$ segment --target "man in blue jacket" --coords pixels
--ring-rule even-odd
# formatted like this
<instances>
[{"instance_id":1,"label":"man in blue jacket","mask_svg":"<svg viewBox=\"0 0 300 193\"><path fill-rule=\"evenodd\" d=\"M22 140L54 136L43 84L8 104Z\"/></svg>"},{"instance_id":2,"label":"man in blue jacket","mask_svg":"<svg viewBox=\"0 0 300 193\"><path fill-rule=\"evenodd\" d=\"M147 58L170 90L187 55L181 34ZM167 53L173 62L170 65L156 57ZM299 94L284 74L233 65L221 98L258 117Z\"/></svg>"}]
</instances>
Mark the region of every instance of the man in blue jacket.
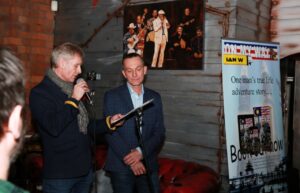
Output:
<instances>
[{"instance_id":1,"label":"man in blue jacket","mask_svg":"<svg viewBox=\"0 0 300 193\"><path fill-rule=\"evenodd\" d=\"M74 84L75 80L81 72L81 68L83 61L83 51L78 46L71 43L64 43L53 50L51 57L51 67L47 72L43 80L35 87L31 90L29 103L33 119L36 123L42 140L44 161L43 176L43 193L88 193L93 179L91 150L90 131L94 128L96 132L101 133L115 129L111 126L110 122L123 116L119 114L110 117L106 117L106 120L89 120L87 109L81 99L89 89L87 84L84 80L78 81Z\"/></svg>"},{"instance_id":2,"label":"man in blue jacket","mask_svg":"<svg viewBox=\"0 0 300 193\"><path fill-rule=\"evenodd\" d=\"M154 190L155 193L159 193L158 164L158 154L164 140L165 134L165 129L163 119L163 114L161 97L158 93L143 86L143 82L147 71L147 67L144 64L143 60L140 55L134 53L123 56L123 68L122 73L127 81L127 83L106 93L104 99L104 115L109 116L114 114L117 112L124 114L134 108L141 106L145 102L153 98L153 102L144 108L142 117L143 123L141 128L142 138L144 142L144 147L147 155L144 154L138 141L136 124L134 115L128 118L122 127L120 127L115 133L106 134L106 138L109 146L105 168L110 175L114 193L132 193L136 191L140 193L145 193L149 192L149 181L147 178L146 174L150 174ZM145 160L148 160L149 164L149 168L145 168Z\"/></svg>"}]
</instances>

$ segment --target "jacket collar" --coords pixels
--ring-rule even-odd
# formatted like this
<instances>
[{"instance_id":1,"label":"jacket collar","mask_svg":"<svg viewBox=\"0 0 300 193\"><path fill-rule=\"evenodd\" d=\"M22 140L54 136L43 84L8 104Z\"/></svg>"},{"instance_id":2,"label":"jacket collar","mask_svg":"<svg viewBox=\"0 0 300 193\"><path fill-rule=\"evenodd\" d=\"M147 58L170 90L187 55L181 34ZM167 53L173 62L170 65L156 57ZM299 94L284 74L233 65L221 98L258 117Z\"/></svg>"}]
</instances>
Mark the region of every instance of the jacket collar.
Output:
<instances>
[{"instance_id":1,"label":"jacket collar","mask_svg":"<svg viewBox=\"0 0 300 193\"><path fill-rule=\"evenodd\" d=\"M127 104L127 108L130 110L133 109L133 104L131 99L129 90L126 83L121 87L121 93L123 97L124 101L125 99L125 104ZM149 95L148 89L144 87L144 90L143 103L151 99Z\"/></svg>"}]
</instances>

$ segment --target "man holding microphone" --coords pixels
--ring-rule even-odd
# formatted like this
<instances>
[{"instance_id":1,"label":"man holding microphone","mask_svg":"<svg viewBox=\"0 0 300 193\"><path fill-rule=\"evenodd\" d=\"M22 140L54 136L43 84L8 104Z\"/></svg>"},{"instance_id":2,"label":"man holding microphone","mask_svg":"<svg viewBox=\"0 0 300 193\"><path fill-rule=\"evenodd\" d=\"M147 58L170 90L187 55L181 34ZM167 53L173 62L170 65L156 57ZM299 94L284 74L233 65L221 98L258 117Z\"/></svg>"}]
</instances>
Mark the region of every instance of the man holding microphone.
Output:
<instances>
[{"instance_id":1,"label":"man holding microphone","mask_svg":"<svg viewBox=\"0 0 300 193\"><path fill-rule=\"evenodd\" d=\"M42 140L44 164L43 173L43 193L89 193L93 178L91 148L90 134L94 128L96 133L104 133L108 131L113 131L117 125L110 125L113 121L122 117L122 115L118 114L111 117L107 117L103 120L90 120L88 116L88 112L84 104L81 100L86 93L90 91L86 82L82 79L74 84L75 80L81 73L81 69L83 61L83 52L80 47L71 43L65 43L56 47L53 51L51 57L51 67L47 72L43 80L35 87L31 91L29 101L32 117L38 127L38 131Z\"/></svg>"}]
</instances>

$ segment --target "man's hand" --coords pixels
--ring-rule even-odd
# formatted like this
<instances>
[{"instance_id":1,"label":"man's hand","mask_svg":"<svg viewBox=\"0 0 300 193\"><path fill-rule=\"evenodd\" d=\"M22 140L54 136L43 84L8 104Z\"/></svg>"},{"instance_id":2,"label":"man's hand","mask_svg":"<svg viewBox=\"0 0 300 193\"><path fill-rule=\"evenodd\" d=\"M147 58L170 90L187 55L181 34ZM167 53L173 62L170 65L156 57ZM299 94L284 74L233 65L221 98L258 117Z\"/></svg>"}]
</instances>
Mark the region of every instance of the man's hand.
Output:
<instances>
[{"instance_id":1,"label":"man's hand","mask_svg":"<svg viewBox=\"0 0 300 193\"><path fill-rule=\"evenodd\" d=\"M133 43L134 41L134 39L132 38L128 38L127 41L129 43Z\"/></svg>"},{"instance_id":2,"label":"man's hand","mask_svg":"<svg viewBox=\"0 0 300 193\"><path fill-rule=\"evenodd\" d=\"M134 165L141 161L143 158L142 152L141 154L137 149L133 149L132 151L123 158L123 160L125 163L126 164L132 166L130 165Z\"/></svg>"},{"instance_id":3,"label":"man's hand","mask_svg":"<svg viewBox=\"0 0 300 193\"><path fill-rule=\"evenodd\" d=\"M114 123L115 121L122 118L123 117L125 116L121 114L115 114L117 115L113 115L110 119L110 125L114 127L117 126L118 127L123 125L124 121L125 120L121 121L120 121L116 123Z\"/></svg>"},{"instance_id":4,"label":"man's hand","mask_svg":"<svg viewBox=\"0 0 300 193\"><path fill-rule=\"evenodd\" d=\"M166 26L168 30L170 27L170 25L167 21Z\"/></svg>"},{"instance_id":5,"label":"man's hand","mask_svg":"<svg viewBox=\"0 0 300 193\"><path fill-rule=\"evenodd\" d=\"M146 173L146 169L144 165L140 160L138 163L137 161L137 163L130 166L132 171L133 171L134 175L138 176L139 175L145 174Z\"/></svg>"},{"instance_id":6,"label":"man's hand","mask_svg":"<svg viewBox=\"0 0 300 193\"><path fill-rule=\"evenodd\" d=\"M73 89L73 93L72 93L71 97L79 101L87 91L88 93L90 89L89 88L87 83L83 80L82 80L77 83L75 85Z\"/></svg>"}]
</instances>

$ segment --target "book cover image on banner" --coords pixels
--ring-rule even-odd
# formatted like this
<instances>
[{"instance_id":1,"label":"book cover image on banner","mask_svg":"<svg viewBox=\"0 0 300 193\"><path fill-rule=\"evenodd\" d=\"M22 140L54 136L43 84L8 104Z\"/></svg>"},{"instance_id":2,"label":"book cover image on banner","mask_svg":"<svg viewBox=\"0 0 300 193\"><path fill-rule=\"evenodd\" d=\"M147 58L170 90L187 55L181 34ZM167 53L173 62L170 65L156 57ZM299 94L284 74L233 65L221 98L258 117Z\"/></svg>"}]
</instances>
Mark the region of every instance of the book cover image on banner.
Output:
<instances>
[{"instance_id":1,"label":"book cover image on banner","mask_svg":"<svg viewBox=\"0 0 300 193\"><path fill-rule=\"evenodd\" d=\"M284 140L284 133L282 117L281 98L281 88L279 51L279 44L275 43L267 43L243 41L228 39L222 39L222 70L225 120L227 151L230 189L230 193L243 193L250 192L265 193L288 192L287 182L286 165L287 164Z\"/></svg>"}]
</instances>

